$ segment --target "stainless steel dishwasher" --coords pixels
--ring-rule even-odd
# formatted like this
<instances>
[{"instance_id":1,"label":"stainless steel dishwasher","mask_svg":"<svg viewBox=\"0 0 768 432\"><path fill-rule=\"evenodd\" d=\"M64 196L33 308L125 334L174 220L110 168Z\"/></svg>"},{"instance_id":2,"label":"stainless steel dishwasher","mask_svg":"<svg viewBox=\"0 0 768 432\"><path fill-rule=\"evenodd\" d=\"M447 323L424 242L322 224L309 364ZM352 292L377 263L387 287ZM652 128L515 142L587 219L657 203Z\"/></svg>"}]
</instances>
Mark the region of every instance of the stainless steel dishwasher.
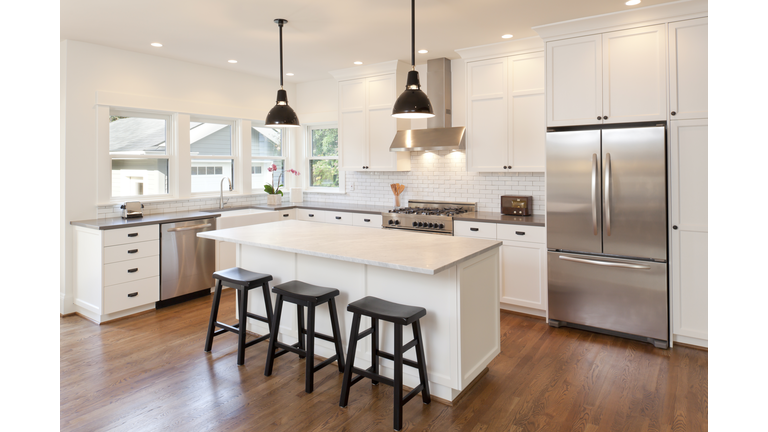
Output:
<instances>
[{"instance_id":1,"label":"stainless steel dishwasher","mask_svg":"<svg viewBox=\"0 0 768 432\"><path fill-rule=\"evenodd\" d=\"M214 286L213 274L215 266L215 240L197 238L197 233L216 229L216 218L208 218L180 222L161 224L160 229L161 240L160 263L160 301L155 304L157 308L171 305L197 297L210 294L210 288Z\"/></svg>"}]
</instances>

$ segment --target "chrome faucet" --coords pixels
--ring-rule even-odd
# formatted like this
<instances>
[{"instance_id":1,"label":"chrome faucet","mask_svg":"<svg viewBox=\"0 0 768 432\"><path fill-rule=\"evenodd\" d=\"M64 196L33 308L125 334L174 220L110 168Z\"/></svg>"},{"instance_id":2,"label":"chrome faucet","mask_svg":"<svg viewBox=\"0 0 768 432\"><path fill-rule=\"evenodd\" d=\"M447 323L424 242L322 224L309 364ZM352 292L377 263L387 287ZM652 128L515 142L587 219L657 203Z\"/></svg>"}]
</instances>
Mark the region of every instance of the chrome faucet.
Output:
<instances>
[{"instance_id":1,"label":"chrome faucet","mask_svg":"<svg viewBox=\"0 0 768 432\"><path fill-rule=\"evenodd\" d=\"M223 177L220 183L220 204L219 208L221 209L224 208L223 193L223 184L224 180L227 180L229 185L229 191L232 191L233 189L231 181L228 177Z\"/></svg>"}]
</instances>

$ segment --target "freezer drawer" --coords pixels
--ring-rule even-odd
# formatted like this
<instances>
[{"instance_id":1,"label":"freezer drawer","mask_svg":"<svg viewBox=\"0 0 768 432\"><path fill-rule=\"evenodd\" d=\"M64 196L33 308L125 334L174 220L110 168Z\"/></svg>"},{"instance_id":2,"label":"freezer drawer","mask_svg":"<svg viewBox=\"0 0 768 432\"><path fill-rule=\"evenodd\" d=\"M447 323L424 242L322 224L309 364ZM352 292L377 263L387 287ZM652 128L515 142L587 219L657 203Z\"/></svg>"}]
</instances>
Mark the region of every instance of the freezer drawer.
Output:
<instances>
[{"instance_id":1,"label":"freezer drawer","mask_svg":"<svg viewBox=\"0 0 768 432\"><path fill-rule=\"evenodd\" d=\"M548 285L549 319L668 341L668 318L667 263L660 263L556 252L550 251L548 255Z\"/></svg>"}]
</instances>

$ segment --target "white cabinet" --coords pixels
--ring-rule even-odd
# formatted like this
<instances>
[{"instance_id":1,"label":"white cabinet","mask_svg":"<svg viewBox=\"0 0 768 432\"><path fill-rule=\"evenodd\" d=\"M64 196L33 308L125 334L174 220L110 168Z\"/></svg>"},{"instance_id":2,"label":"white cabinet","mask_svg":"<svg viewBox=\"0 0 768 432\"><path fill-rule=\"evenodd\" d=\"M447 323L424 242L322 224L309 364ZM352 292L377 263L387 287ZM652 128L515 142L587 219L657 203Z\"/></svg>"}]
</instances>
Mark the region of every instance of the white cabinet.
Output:
<instances>
[{"instance_id":1,"label":"white cabinet","mask_svg":"<svg viewBox=\"0 0 768 432\"><path fill-rule=\"evenodd\" d=\"M221 212L222 216L216 219L216 229L224 229L272 222L280 220L295 218L294 209L276 211L251 209L241 214L237 211L227 211ZM216 250L215 267L216 271L223 270L237 266L236 257L236 244L229 242L216 241L215 246Z\"/></svg>"},{"instance_id":2,"label":"white cabinet","mask_svg":"<svg viewBox=\"0 0 768 432\"><path fill-rule=\"evenodd\" d=\"M671 259L670 278L672 295L671 312L673 337L675 341L706 346L708 337L708 280L707 276L708 260L708 127L707 120L684 120L671 122L670 134L671 150L670 168L671 176L670 210L671 214Z\"/></svg>"},{"instance_id":3,"label":"white cabinet","mask_svg":"<svg viewBox=\"0 0 768 432\"><path fill-rule=\"evenodd\" d=\"M347 225L353 225L353 213L334 211L332 210L327 212L326 218L325 222L334 224Z\"/></svg>"},{"instance_id":4,"label":"white cabinet","mask_svg":"<svg viewBox=\"0 0 768 432\"><path fill-rule=\"evenodd\" d=\"M298 220L317 222L326 222L327 215L326 211L312 209L308 209L298 208L296 214Z\"/></svg>"},{"instance_id":5,"label":"white cabinet","mask_svg":"<svg viewBox=\"0 0 768 432\"><path fill-rule=\"evenodd\" d=\"M661 24L551 42L547 42L547 126L558 126L666 120L666 25Z\"/></svg>"},{"instance_id":6,"label":"white cabinet","mask_svg":"<svg viewBox=\"0 0 768 432\"><path fill-rule=\"evenodd\" d=\"M81 315L98 323L107 321L153 308L159 299L159 274L160 270L159 243L159 226L155 224L128 228L101 230L75 226L74 231L75 280L74 301L77 312Z\"/></svg>"},{"instance_id":7,"label":"white cabinet","mask_svg":"<svg viewBox=\"0 0 768 432\"><path fill-rule=\"evenodd\" d=\"M703 18L669 23L669 72L670 94L670 118L675 120L708 118L708 18Z\"/></svg>"},{"instance_id":8,"label":"white cabinet","mask_svg":"<svg viewBox=\"0 0 768 432\"><path fill-rule=\"evenodd\" d=\"M405 88L405 79L408 67L403 62L395 61L364 68L331 72L338 79L338 89L340 169L356 171L410 171L410 152L390 152L389 148L398 129L409 129L409 123L404 120L399 120L391 116L392 108L397 97Z\"/></svg>"},{"instance_id":9,"label":"white cabinet","mask_svg":"<svg viewBox=\"0 0 768 432\"><path fill-rule=\"evenodd\" d=\"M502 240L503 244L500 249L500 272L501 286L500 299L502 308L518 312L546 317L547 309L547 261L545 236L546 232L544 227L508 224L499 224L487 222L474 222L458 220L454 222L454 236Z\"/></svg>"},{"instance_id":10,"label":"white cabinet","mask_svg":"<svg viewBox=\"0 0 768 432\"><path fill-rule=\"evenodd\" d=\"M468 171L482 172L533 171L544 171L545 159L545 60L543 51L524 54L467 62L467 159Z\"/></svg>"},{"instance_id":11,"label":"white cabinet","mask_svg":"<svg viewBox=\"0 0 768 432\"><path fill-rule=\"evenodd\" d=\"M355 213L352 214L353 220L353 225L358 226L372 228L377 228L377 229L382 227L382 214L365 214Z\"/></svg>"}]
</instances>

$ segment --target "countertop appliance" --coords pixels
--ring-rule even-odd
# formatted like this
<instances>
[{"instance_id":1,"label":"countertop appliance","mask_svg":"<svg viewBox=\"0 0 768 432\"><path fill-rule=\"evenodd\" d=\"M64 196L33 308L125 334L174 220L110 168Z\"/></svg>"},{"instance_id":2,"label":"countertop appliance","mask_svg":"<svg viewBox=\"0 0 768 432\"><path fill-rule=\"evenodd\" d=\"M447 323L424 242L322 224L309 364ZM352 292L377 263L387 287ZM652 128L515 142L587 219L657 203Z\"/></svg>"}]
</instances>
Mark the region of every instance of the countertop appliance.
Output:
<instances>
[{"instance_id":1,"label":"countertop appliance","mask_svg":"<svg viewBox=\"0 0 768 432\"><path fill-rule=\"evenodd\" d=\"M546 137L547 177L547 223L549 324L553 326L569 325L647 341L660 348L667 348L669 339L667 244L667 180L665 124L636 124L623 126L579 127L549 129Z\"/></svg>"},{"instance_id":2,"label":"countertop appliance","mask_svg":"<svg viewBox=\"0 0 768 432\"><path fill-rule=\"evenodd\" d=\"M500 213L505 215L524 216L529 216L532 214L533 200L533 196L521 196L505 195L501 197L501 208Z\"/></svg>"},{"instance_id":3,"label":"countertop appliance","mask_svg":"<svg viewBox=\"0 0 768 432\"><path fill-rule=\"evenodd\" d=\"M409 200L408 207L398 207L382 213L382 224L384 228L410 230L448 235L453 235L453 215L476 211L476 203L435 201L417 200Z\"/></svg>"},{"instance_id":4,"label":"countertop appliance","mask_svg":"<svg viewBox=\"0 0 768 432\"><path fill-rule=\"evenodd\" d=\"M141 202L137 201L130 202L126 202L120 207L122 210L122 219L133 218L138 218L143 217L143 210L144 206Z\"/></svg>"},{"instance_id":5,"label":"countertop appliance","mask_svg":"<svg viewBox=\"0 0 768 432\"><path fill-rule=\"evenodd\" d=\"M215 240L198 238L197 233L216 229L216 218L208 218L171 223L160 224L161 246L160 301L155 304L157 308L172 305L193 298L210 294L210 288L214 286L214 281L212 275L215 270Z\"/></svg>"}]
</instances>

